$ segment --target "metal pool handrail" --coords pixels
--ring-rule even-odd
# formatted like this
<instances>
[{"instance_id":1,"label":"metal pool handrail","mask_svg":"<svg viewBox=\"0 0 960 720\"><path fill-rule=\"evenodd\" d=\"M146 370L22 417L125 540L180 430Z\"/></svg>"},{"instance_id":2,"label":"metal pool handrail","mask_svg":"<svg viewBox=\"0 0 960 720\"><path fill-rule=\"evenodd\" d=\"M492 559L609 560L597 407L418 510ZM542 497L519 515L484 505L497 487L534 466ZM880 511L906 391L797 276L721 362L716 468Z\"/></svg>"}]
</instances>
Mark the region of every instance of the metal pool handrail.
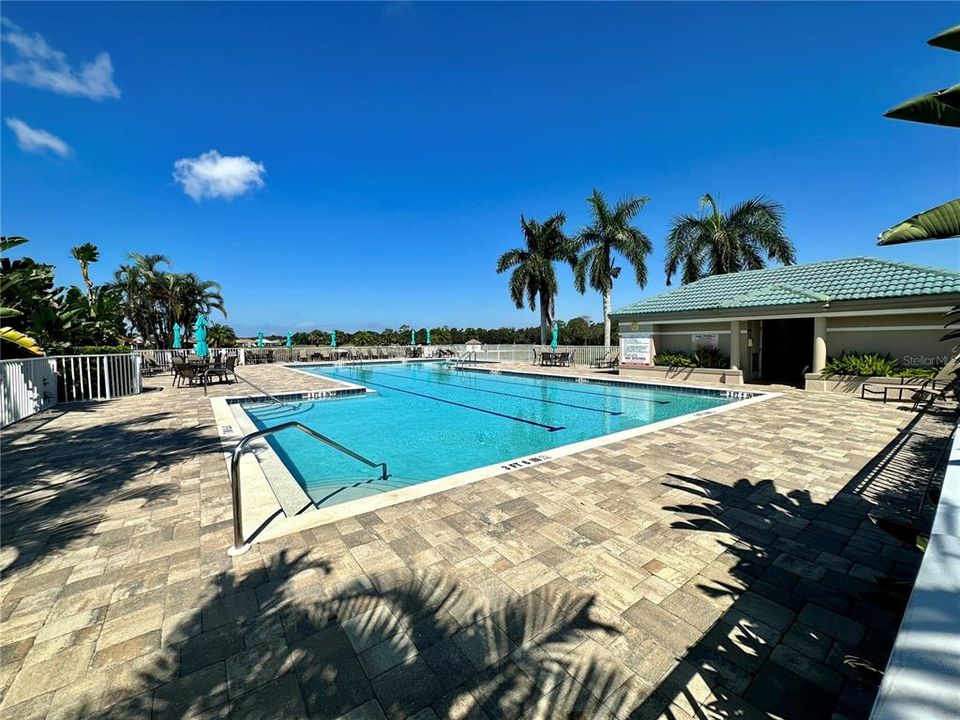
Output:
<instances>
[{"instance_id":1,"label":"metal pool handrail","mask_svg":"<svg viewBox=\"0 0 960 720\"><path fill-rule=\"evenodd\" d=\"M386 462L376 463L314 430L307 426L295 421L288 422L248 434L239 441L232 454L231 465L231 484L234 536L234 545L227 551L228 555L235 556L243 554L250 549L250 544L244 542L242 526L240 476L240 461L242 454L246 447L252 440L292 428L299 430L335 449L371 467L381 467L381 480L387 481L388 473Z\"/></svg>"},{"instance_id":2,"label":"metal pool handrail","mask_svg":"<svg viewBox=\"0 0 960 720\"><path fill-rule=\"evenodd\" d=\"M293 405L282 401L262 388L233 370L233 375L238 379L254 388L256 390L260 392L271 400L285 407L293 407ZM204 392L206 396L206 387L207 383L205 381L204 386ZM205 377L209 370L205 372Z\"/></svg>"},{"instance_id":3,"label":"metal pool handrail","mask_svg":"<svg viewBox=\"0 0 960 720\"><path fill-rule=\"evenodd\" d=\"M462 367L466 364L472 354L472 359L474 363L478 362L478 355L477 351L468 350L461 354L457 359L454 365L455 368Z\"/></svg>"}]
</instances>

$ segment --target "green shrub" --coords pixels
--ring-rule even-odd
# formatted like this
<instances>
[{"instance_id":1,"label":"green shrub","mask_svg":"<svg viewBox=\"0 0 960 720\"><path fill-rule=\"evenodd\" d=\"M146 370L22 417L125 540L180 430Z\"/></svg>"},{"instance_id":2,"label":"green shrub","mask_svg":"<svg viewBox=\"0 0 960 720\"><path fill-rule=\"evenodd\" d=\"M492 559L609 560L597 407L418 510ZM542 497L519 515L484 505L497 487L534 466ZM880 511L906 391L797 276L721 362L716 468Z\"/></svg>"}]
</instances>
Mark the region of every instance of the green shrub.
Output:
<instances>
[{"instance_id":1,"label":"green shrub","mask_svg":"<svg viewBox=\"0 0 960 720\"><path fill-rule=\"evenodd\" d=\"M71 346L67 347L54 347L47 350L47 355L87 355L110 354L124 354L133 352L133 348L126 346Z\"/></svg>"},{"instance_id":2,"label":"green shrub","mask_svg":"<svg viewBox=\"0 0 960 720\"><path fill-rule=\"evenodd\" d=\"M667 351L658 353L654 357L654 365L664 367L695 367L693 359L689 354L679 351Z\"/></svg>"},{"instance_id":3,"label":"green shrub","mask_svg":"<svg viewBox=\"0 0 960 720\"><path fill-rule=\"evenodd\" d=\"M692 356L693 361L696 367L722 369L729 367L729 358L719 348L703 347L698 347L695 351Z\"/></svg>"},{"instance_id":4,"label":"green shrub","mask_svg":"<svg viewBox=\"0 0 960 720\"><path fill-rule=\"evenodd\" d=\"M844 352L838 357L829 358L827 363L821 374L825 377L831 377L835 375L872 376L881 377L898 376L903 370L899 363L888 354L884 355L873 353Z\"/></svg>"},{"instance_id":5,"label":"green shrub","mask_svg":"<svg viewBox=\"0 0 960 720\"><path fill-rule=\"evenodd\" d=\"M655 355L653 364L657 366L674 367L707 368L729 368L729 358L716 348L699 347L692 354L681 351L666 351Z\"/></svg>"},{"instance_id":6,"label":"green shrub","mask_svg":"<svg viewBox=\"0 0 960 720\"><path fill-rule=\"evenodd\" d=\"M920 379L933 379L942 368L938 366L923 366L921 367L911 367L905 368L898 374L902 377Z\"/></svg>"}]
</instances>

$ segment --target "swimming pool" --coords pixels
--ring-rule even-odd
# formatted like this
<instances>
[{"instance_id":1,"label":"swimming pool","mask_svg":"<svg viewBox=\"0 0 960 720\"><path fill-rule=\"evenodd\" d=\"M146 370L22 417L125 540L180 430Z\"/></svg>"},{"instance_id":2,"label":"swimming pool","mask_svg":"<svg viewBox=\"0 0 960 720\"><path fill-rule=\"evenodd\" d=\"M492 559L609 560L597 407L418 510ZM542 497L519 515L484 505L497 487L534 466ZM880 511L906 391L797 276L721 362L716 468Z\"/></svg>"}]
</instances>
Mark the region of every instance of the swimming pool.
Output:
<instances>
[{"instance_id":1,"label":"swimming pool","mask_svg":"<svg viewBox=\"0 0 960 720\"><path fill-rule=\"evenodd\" d=\"M261 403L242 405L259 430L295 419L374 461L388 463L389 479L381 480L378 472L294 430L272 435L268 441L299 484L319 507L366 497L497 464L508 470L509 461L536 455L529 463L545 459L544 453L568 445L724 406L754 394L650 385L575 381L571 379L455 369L442 362L410 362L406 363L303 367L298 370L363 386L374 392L340 399L302 400L286 406Z\"/></svg>"}]
</instances>

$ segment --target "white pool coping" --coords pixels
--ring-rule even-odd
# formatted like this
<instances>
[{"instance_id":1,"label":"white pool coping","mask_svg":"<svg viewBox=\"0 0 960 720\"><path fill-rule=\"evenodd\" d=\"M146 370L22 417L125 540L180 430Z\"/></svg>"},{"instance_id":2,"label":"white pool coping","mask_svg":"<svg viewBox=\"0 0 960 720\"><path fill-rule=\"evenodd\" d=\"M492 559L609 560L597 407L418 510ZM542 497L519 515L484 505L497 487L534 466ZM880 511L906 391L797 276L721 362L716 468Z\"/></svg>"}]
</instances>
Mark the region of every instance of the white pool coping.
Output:
<instances>
[{"instance_id":1,"label":"white pool coping","mask_svg":"<svg viewBox=\"0 0 960 720\"><path fill-rule=\"evenodd\" d=\"M419 483L411 486L308 511L292 517L278 516L266 523L255 538L247 538L249 542L262 542L310 528L331 523L456 488L512 471L536 466L564 457L730 411L778 397L783 393L697 386L697 390L713 390L720 393L749 392L752 396L720 406L593 438ZM258 468L252 468L248 453L241 462L244 529L248 533L263 524L263 520L281 509L274 497L271 504L263 491L263 485L270 487L256 458L251 458ZM677 391L683 387L664 383L636 382L628 380L603 380L599 382L584 376L588 384L614 384ZM234 418L227 399L240 400L264 396L249 396L238 398L213 398L214 411L223 438L220 416ZM527 372L511 369L502 372L541 378L559 379L565 382L575 382L576 375L552 375L540 372ZM250 524L248 518L246 481L248 476L257 489L256 496L258 508L249 510ZM268 443L263 442L256 455L272 455L282 464ZM324 377L347 388L365 387ZM318 376L285 364L287 369L314 377ZM286 396L297 395L296 391L281 393ZM486 368L482 370L472 369L470 371L489 372ZM229 467L229 453L225 459ZM234 436L228 440L240 440Z\"/></svg>"},{"instance_id":2,"label":"white pool coping","mask_svg":"<svg viewBox=\"0 0 960 720\"><path fill-rule=\"evenodd\" d=\"M960 675L960 422L955 427L935 517L928 543L884 673L870 717L871 720L903 720L915 718L926 720L955 720L960 717L960 689L956 682Z\"/></svg>"}]
</instances>

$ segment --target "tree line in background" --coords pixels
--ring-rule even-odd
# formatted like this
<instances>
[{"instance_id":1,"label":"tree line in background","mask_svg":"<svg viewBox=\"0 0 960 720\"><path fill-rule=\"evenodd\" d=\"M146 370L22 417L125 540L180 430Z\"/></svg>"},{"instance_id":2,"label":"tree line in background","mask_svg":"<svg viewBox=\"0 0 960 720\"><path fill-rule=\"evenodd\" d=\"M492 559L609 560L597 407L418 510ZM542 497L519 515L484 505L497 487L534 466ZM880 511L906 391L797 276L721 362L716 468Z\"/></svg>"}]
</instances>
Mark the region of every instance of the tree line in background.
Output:
<instances>
[{"instance_id":1,"label":"tree line in background","mask_svg":"<svg viewBox=\"0 0 960 720\"><path fill-rule=\"evenodd\" d=\"M610 318L612 288L622 269L616 259L620 255L632 269L637 285L643 289L647 282L646 258L652 250L651 240L634 224L634 220L650 199L645 196L627 197L611 205L596 188L587 200L592 222L570 237L564 232L565 214L559 213L542 222L521 215L520 223L525 245L507 251L499 258L496 269L499 274L511 270L508 284L509 296L519 310L528 305L531 311L540 311L539 343L547 344L554 320L558 283L554 267L556 263L568 264L573 271L576 290L584 294L588 285L603 297L603 345L612 345L613 336ZM701 199L699 213L675 216L666 241L667 247L665 269L668 286L674 275L680 274L682 284L691 283L705 276L764 268L768 259L789 265L796 262L795 249L785 232L783 210L777 202L758 196L736 204L725 213L709 193Z\"/></svg>"},{"instance_id":2,"label":"tree line in background","mask_svg":"<svg viewBox=\"0 0 960 720\"><path fill-rule=\"evenodd\" d=\"M3 237L0 241L0 317L2 323L3 353L5 357L69 352L127 345L137 337L146 345L170 347L175 322L190 328L199 316L216 310L227 316L218 283L202 279L192 273L172 273L170 261L163 255L128 254L129 262L116 269L112 282L96 284L90 278L90 266L99 261L99 250L89 242L71 249L71 255L78 263L84 287L72 286L68 288L56 286L54 266L26 257L11 260L7 252L28 243L25 237Z\"/></svg>"},{"instance_id":3,"label":"tree line in background","mask_svg":"<svg viewBox=\"0 0 960 720\"><path fill-rule=\"evenodd\" d=\"M514 328L510 327L492 328L439 326L430 329L432 345L462 344L474 338L485 344L536 344L540 342L540 327ZM411 330L415 330L417 344L424 344L426 339L426 328L412 328L406 324L397 329L386 329L380 332L365 330L350 333L342 330L336 330L338 345L372 346L409 345L411 338ZM603 324L584 316L557 322L559 329L559 343L565 345L601 345L604 338ZM292 333L291 340L294 345L305 346L329 346L332 334L321 329L308 332ZM285 340L285 336L273 335L267 339Z\"/></svg>"}]
</instances>

